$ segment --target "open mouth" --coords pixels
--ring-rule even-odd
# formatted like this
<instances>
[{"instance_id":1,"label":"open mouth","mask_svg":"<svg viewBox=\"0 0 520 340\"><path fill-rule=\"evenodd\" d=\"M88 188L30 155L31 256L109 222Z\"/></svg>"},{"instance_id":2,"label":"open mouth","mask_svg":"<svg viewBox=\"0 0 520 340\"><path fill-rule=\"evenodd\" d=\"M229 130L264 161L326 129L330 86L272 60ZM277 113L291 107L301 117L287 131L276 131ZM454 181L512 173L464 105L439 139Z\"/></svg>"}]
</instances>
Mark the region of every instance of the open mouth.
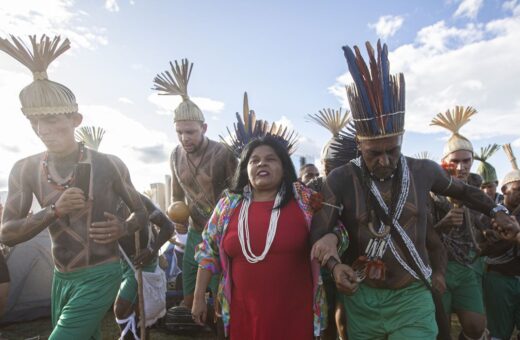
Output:
<instances>
[{"instance_id":1,"label":"open mouth","mask_svg":"<svg viewBox=\"0 0 520 340\"><path fill-rule=\"evenodd\" d=\"M259 170L261 171L258 171L256 175L259 177L264 177L269 175L270 173L268 171L264 170Z\"/></svg>"}]
</instances>

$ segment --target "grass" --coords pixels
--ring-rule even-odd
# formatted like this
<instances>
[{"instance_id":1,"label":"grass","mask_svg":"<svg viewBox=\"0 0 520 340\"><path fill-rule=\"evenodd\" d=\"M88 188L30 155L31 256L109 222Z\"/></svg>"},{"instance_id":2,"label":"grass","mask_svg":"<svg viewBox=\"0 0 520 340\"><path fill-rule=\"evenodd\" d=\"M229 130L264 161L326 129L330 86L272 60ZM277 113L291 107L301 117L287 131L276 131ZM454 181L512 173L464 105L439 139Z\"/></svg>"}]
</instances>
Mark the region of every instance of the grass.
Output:
<instances>
[{"instance_id":1,"label":"grass","mask_svg":"<svg viewBox=\"0 0 520 340\"><path fill-rule=\"evenodd\" d=\"M43 318L31 322L17 323L0 328L0 340L8 339L9 340L28 339L32 338L37 339L47 339L52 330L50 318ZM205 340L216 339L212 334L208 333L201 334L195 337L191 336L190 337L171 334L158 328L151 328L148 339L158 340L175 339L173 340L203 339ZM112 312L108 312L105 316L102 323L102 340L109 340L118 339L119 335L120 335L118 326L114 320L114 316Z\"/></svg>"}]
</instances>

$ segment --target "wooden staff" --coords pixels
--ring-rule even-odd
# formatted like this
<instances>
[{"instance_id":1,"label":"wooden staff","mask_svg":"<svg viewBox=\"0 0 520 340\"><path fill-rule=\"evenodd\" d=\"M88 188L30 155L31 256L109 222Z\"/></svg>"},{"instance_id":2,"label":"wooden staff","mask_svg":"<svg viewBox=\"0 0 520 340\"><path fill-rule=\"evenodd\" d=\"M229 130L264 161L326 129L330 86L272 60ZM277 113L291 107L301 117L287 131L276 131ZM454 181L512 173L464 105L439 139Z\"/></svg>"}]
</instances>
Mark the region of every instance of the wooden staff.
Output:
<instances>
[{"instance_id":1,"label":"wooden staff","mask_svg":"<svg viewBox=\"0 0 520 340\"><path fill-rule=\"evenodd\" d=\"M145 316L144 304L142 270L141 268L136 268L138 288L138 298L140 321L139 320L140 328L140 340L146 340ZM140 255L140 239L139 230L135 232L135 237L136 257Z\"/></svg>"}]
</instances>

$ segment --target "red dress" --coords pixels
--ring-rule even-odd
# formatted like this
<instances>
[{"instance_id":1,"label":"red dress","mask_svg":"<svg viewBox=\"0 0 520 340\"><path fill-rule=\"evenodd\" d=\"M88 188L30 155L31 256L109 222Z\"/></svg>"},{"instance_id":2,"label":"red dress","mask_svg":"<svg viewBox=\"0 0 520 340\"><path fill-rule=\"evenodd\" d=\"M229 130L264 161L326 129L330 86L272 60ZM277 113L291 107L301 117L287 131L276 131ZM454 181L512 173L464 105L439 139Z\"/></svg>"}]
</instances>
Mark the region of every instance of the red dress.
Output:
<instances>
[{"instance_id":1,"label":"red dress","mask_svg":"<svg viewBox=\"0 0 520 340\"><path fill-rule=\"evenodd\" d=\"M230 312L230 340L270 340L313 339L313 292L310 256L309 233L305 218L294 198L281 211L274 240L264 260L254 264L247 262L243 254L238 237L238 218L240 206L233 212L223 243L224 249L230 260L232 286ZM261 254L265 246L270 217L274 201L268 202L252 202L248 211L250 241L253 252L257 256Z\"/></svg>"}]
</instances>

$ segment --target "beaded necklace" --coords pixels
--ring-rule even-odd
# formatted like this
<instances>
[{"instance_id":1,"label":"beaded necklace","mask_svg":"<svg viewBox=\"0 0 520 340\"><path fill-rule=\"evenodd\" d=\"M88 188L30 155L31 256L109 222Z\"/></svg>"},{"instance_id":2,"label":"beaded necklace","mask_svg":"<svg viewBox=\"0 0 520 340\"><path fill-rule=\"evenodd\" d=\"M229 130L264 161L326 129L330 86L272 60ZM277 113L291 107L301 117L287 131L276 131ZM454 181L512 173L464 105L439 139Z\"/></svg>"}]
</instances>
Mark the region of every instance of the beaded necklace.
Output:
<instances>
[{"instance_id":1,"label":"beaded necklace","mask_svg":"<svg viewBox=\"0 0 520 340\"><path fill-rule=\"evenodd\" d=\"M62 190L68 189L71 185L74 180L74 171L71 175L69 179L62 183L59 183L54 180L51 175L49 171L48 164L48 159L49 155L48 152L45 152L44 157L42 163L43 172L47 179L47 182L56 187L57 189ZM79 150L78 159L76 162L76 164L83 160L84 152L84 144L82 143L78 143L79 145Z\"/></svg>"}]
</instances>

